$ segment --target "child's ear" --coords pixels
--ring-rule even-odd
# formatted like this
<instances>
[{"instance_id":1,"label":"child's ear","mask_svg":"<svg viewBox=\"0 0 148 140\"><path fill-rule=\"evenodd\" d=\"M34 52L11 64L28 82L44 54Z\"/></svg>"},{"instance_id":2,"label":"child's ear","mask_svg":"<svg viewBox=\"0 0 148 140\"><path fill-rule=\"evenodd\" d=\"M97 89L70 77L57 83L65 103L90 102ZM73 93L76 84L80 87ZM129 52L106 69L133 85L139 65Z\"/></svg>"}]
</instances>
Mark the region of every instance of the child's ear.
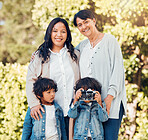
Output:
<instances>
[{"instance_id":1,"label":"child's ear","mask_svg":"<svg viewBox=\"0 0 148 140\"><path fill-rule=\"evenodd\" d=\"M92 19L95 24L96 24L96 19L94 18Z\"/></svg>"},{"instance_id":2,"label":"child's ear","mask_svg":"<svg viewBox=\"0 0 148 140\"><path fill-rule=\"evenodd\" d=\"M42 98L38 95L37 94L37 98L41 99Z\"/></svg>"}]
</instances>

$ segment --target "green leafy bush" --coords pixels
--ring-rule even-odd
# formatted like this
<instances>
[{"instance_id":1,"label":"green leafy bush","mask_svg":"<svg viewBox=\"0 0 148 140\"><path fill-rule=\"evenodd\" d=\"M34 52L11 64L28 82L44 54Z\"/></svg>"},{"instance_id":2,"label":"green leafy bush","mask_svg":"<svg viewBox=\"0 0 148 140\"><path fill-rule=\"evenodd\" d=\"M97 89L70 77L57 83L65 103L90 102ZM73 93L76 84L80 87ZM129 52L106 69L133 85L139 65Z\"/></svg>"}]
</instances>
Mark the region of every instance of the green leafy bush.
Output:
<instances>
[{"instance_id":1,"label":"green leafy bush","mask_svg":"<svg viewBox=\"0 0 148 140\"><path fill-rule=\"evenodd\" d=\"M13 140L20 139L20 138L22 131L23 121L26 113L27 105L26 95L25 91L26 75L27 69L27 65L13 64L12 65L8 64L7 63L5 67L1 62L0 65L0 109L0 139L5 140L3 139L9 140L9 139Z\"/></svg>"},{"instance_id":2,"label":"green leafy bush","mask_svg":"<svg viewBox=\"0 0 148 140\"><path fill-rule=\"evenodd\" d=\"M127 117L125 118L123 118L119 134L119 140L147 140L148 136L148 117L147 113L148 107L148 97L146 96L145 96L144 92L138 92L138 88L136 84L129 84L126 86L127 98Z\"/></svg>"},{"instance_id":3,"label":"green leafy bush","mask_svg":"<svg viewBox=\"0 0 148 140\"><path fill-rule=\"evenodd\" d=\"M5 140L3 139L10 140L17 140L21 139L24 118L28 107L27 102L25 90L26 76L28 64L26 65L21 65L16 63L14 64L6 64L6 66L4 66L1 62L0 64L0 113L0 139ZM138 92L138 89L136 84L132 84L128 83L126 86L128 104L127 107L127 117L122 120L122 122L119 134L119 140L146 140L148 136L148 123L147 119L148 101L147 95L144 94L144 92Z\"/></svg>"}]
</instances>

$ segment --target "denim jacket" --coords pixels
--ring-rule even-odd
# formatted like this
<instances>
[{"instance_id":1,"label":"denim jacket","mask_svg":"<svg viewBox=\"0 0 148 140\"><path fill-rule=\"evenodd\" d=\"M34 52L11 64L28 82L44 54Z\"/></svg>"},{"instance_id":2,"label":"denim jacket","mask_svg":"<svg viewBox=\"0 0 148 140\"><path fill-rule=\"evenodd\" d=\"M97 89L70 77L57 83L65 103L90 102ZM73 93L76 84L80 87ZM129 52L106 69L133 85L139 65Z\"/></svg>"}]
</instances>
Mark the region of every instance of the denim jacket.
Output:
<instances>
[{"instance_id":1,"label":"denim jacket","mask_svg":"<svg viewBox=\"0 0 148 140\"><path fill-rule=\"evenodd\" d=\"M83 140L87 139L88 129L89 127L91 135L91 136L93 140L104 140L104 135L102 122L104 122L108 120L108 115L106 111L106 106L104 102L102 103L103 105L103 109L96 101L92 102L91 106L90 106L86 103L83 101L79 101L75 103L74 107L69 109L68 116L75 119L74 134L74 139L78 139Z\"/></svg>"},{"instance_id":2,"label":"denim jacket","mask_svg":"<svg viewBox=\"0 0 148 140\"><path fill-rule=\"evenodd\" d=\"M41 113L43 117L42 119L41 117L39 121L34 119L34 118L31 117L30 112L31 112L30 108L28 108L24 122L23 126L22 139L23 140L46 140L45 136L45 132L46 116L46 110L44 105L42 105L45 111L45 112L44 114L41 110ZM54 101L55 111L56 123L58 135L59 136L59 140L67 140L67 138L65 129L65 125L63 112L60 106L55 102Z\"/></svg>"}]
</instances>

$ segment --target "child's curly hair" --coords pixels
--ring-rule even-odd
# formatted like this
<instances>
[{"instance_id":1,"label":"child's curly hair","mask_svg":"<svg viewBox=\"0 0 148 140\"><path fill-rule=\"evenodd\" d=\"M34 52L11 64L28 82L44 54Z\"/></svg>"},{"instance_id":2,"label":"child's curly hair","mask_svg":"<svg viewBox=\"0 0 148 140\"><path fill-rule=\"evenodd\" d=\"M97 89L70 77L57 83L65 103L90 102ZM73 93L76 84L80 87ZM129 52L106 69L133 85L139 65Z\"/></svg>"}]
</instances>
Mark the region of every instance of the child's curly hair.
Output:
<instances>
[{"instance_id":1,"label":"child's curly hair","mask_svg":"<svg viewBox=\"0 0 148 140\"><path fill-rule=\"evenodd\" d=\"M51 79L46 78L42 78L40 77L33 85L33 90L34 94L38 97L38 96L43 97L43 93L44 91L48 91L50 89L54 89L56 93L57 91L57 86L56 82L55 82Z\"/></svg>"},{"instance_id":2,"label":"child's curly hair","mask_svg":"<svg viewBox=\"0 0 148 140\"><path fill-rule=\"evenodd\" d=\"M75 91L75 94L78 89L83 88L85 90L91 89L94 90L99 91L100 95L101 93L101 86L102 88L101 84L94 78L87 77L83 78L79 80L76 82L76 86L74 87Z\"/></svg>"}]
</instances>

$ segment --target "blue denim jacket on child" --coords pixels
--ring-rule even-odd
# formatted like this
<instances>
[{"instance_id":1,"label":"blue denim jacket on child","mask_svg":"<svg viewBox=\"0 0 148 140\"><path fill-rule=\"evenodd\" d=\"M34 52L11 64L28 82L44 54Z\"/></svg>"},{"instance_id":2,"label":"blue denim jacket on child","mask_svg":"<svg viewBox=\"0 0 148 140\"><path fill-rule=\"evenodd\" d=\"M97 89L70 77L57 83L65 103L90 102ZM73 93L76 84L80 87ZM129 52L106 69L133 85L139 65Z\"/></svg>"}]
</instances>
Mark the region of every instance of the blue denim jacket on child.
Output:
<instances>
[{"instance_id":1,"label":"blue denim jacket on child","mask_svg":"<svg viewBox=\"0 0 148 140\"><path fill-rule=\"evenodd\" d=\"M23 127L22 140L46 140L45 136L45 132L46 116L46 110L44 105L42 105L45 111L45 112L44 114L41 110L41 113L43 117L42 119L41 117L39 121L32 118L30 114L30 108L28 108L24 122ZM63 112L61 107L55 102L54 101L55 111L56 123L58 135L59 136L59 140L67 140L66 132L65 129L65 125Z\"/></svg>"},{"instance_id":2,"label":"blue denim jacket on child","mask_svg":"<svg viewBox=\"0 0 148 140\"><path fill-rule=\"evenodd\" d=\"M74 137L72 138L76 139L83 140L87 139L88 129L89 127L91 135L91 136L93 140L104 140L104 135L102 122L104 122L108 120L108 115L106 111L106 106L104 102L102 103L103 105L103 109L96 101L92 102L91 106L88 105L88 103L86 103L83 101L79 101L75 103L74 107L69 109L68 115L70 118L74 118L75 120L74 133Z\"/></svg>"}]
</instances>

